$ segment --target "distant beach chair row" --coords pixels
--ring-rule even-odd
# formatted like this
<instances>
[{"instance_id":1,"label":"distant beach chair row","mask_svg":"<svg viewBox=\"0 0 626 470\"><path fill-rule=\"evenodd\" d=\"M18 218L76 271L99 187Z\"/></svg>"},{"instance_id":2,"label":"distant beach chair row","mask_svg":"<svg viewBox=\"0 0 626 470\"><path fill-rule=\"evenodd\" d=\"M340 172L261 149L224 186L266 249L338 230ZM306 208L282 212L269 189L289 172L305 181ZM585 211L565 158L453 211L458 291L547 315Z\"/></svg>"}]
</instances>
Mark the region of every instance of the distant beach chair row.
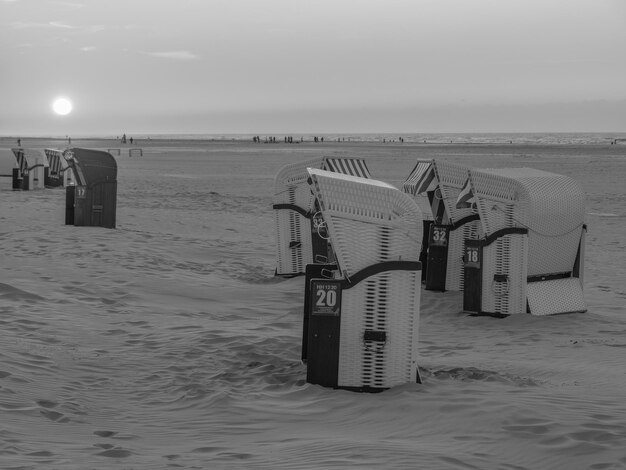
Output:
<instances>
[{"instance_id":1,"label":"distant beach chair row","mask_svg":"<svg viewBox=\"0 0 626 470\"><path fill-rule=\"evenodd\" d=\"M4 161L0 161L0 176L12 178L12 189L17 190L30 190L59 187L67 187L75 184L72 173L68 168L66 160L62 157L64 150L49 148L27 148L20 147L11 149L14 157L13 164ZM129 158L134 155L143 156L143 148L128 149ZM106 149L106 153L120 155L120 149Z\"/></svg>"},{"instance_id":2,"label":"distant beach chair row","mask_svg":"<svg viewBox=\"0 0 626 470\"><path fill-rule=\"evenodd\" d=\"M476 315L502 316L525 313L544 315L586 311L582 288L585 233L584 194L580 185L569 177L529 168L476 169L437 160L419 159L400 190L355 169L368 168L361 159L324 158L288 165L280 170L275 181L274 209L276 225L277 275L305 275L302 358L307 364L307 381L327 386L366 391L380 390L404 382L419 381L416 352L421 281L427 290L463 291L463 311Z\"/></svg>"},{"instance_id":3,"label":"distant beach chair row","mask_svg":"<svg viewBox=\"0 0 626 470\"><path fill-rule=\"evenodd\" d=\"M15 190L27 190L42 189L46 187L57 187L72 184L71 176L71 172L67 172L68 166L64 159L61 157L62 151L54 149L43 149L13 148L11 150L15 158L12 169L12 173L4 175L12 178L12 188Z\"/></svg>"},{"instance_id":4,"label":"distant beach chair row","mask_svg":"<svg viewBox=\"0 0 626 470\"><path fill-rule=\"evenodd\" d=\"M84 226L98 226L114 228L116 224L117 166L115 158L108 152L102 150L78 148L58 149L36 149L12 148L15 159L15 166L12 171L12 190L29 190L60 187L66 188L66 212L65 223L69 225Z\"/></svg>"}]
</instances>

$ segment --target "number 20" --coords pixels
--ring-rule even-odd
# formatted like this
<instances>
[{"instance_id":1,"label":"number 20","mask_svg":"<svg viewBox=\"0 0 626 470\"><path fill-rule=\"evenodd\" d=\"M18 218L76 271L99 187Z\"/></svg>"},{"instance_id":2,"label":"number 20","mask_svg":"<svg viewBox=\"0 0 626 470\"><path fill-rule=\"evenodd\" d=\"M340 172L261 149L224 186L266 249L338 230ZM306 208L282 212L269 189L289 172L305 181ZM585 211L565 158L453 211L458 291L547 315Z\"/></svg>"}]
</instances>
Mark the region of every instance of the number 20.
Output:
<instances>
[{"instance_id":1,"label":"number 20","mask_svg":"<svg viewBox=\"0 0 626 470\"><path fill-rule=\"evenodd\" d=\"M317 289L317 300L316 305L319 307L333 307L336 305L337 297L336 292L332 290L328 291L321 289Z\"/></svg>"}]
</instances>

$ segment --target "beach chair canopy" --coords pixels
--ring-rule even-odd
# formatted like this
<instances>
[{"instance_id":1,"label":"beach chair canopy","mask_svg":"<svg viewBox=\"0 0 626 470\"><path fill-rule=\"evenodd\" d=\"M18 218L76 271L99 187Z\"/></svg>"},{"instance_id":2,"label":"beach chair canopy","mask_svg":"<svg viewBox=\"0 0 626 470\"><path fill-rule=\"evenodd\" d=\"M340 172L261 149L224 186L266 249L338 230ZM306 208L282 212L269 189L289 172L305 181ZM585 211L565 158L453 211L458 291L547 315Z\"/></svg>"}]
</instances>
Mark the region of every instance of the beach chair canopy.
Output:
<instances>
[{"instance_id":1,"label":"beach chair canopy","mask_svg":"<svg viewBox=\"0 0 626 470\"><path fill-rule=\"evenodd\" d=\"M63 156L63 150L46 148L45 147L44 152L47 158L50 174L54 176L59 175L64 172L68 165L67 160Z\"/></svg>"},{"instance_id":2,"label":"beach chair canopy","mask_svg":"<svg viewBox=\"0 0 626 470\"><path fill-rule=\"evenodd\" d=\"M88 186L102 182L111 181L116 181L117 175L117 164L115 158L107 152L101 150L97 150L80 148L71 148L63 151L63 156L73 171L79 186Z\"/></svg>"},{"instance_id":3,"label":"beach chair canopy","mask_svg":"<svg viewBox=\"0 0 626 470\"><path fill-rule=\"evenodd\" d=\"M468 178L469 167L453 163L431 159L420 159L403 184L403 191L413 195L427 195L431 208L434 221L445 224L455 224L467 217L475 215L470 205L457 207L457 199Z\"/></svg>"},{"instance_id":4,"label":"beach chair canopy","mask_svg":"<svg viewBox=\"0 0 626 470\"><path fill-rule=\"evenodd\" d=\"M276 250L277 274L284 275L303 274L307 264L316 263L323 259L329 260L325 240L319 240L319 236L311 232L319 220L319 210L316 206L315 198L307 182L309 175L307 168L315 168L367 178L371 177L365 161L355 158L341 158L321 157L287 165L280 170L275 179L275 187L273 204L276 226Z\"/></svg>"},{"instance_id":5,"label":"beach chair canopy","mask_svg":"<svg viewBox=\"0 0 626 470\"><path fill-rule=\"evenodd\" d=\"M403 184L403 191L412 195L423 194L430 188L432 183L435 182L434 160L428 159L419 159L411 172Z\"/></svg>"},{"instance_id":6,"label":"beach chair canopy","mask_svg":"<svg viewBox=\"0 0 626 470\"><path fill-rule=\"evenodd\" d=\"M15 157L17 166L20 170L20 175L23 175L34 168L39 166L48 167L48 161L46 155L40 149L18 148L11 148L12 151Z\"/></svg>"},{"instance_id":7,"label":"beach chair canopy","mask_svg":"<svg viewBox=\"0 0 626 470\"><path fill-rule=\"evenodd\" d=\"M311 187L319 202L324 220L327 224L331 243L335 252L340 270L346 278L367 267L387 261L419 261L423 227L420 209L412 198L391 185L381 181L334 173L322 170L308 169L311 176Z\"/></svg>"},{"instance_id":8,"label":"beach chair canopy","mask_svg":"<svg viewBox=\"0 0 626 470\"><path fill-rule=\"evenodd\" d=\"M585 205L584 193L579 183L569 177L531 168L502 168L504 169L470 169L466 188L459 194L458 205L463 208L469 199L474 198L484 232L486 236L492 235L500 230L513 227L527 228L529 241L528 276L571 271L576 259L584 225Z\"/></svg>"},{"instance_id":9,"label":"beach chair canopy","mask_svg":"<svg viewBox=\"0 0 626 470\"><path fill-rule=\"evenodd\" d=\"M371 178L369 170L364 160L356 158L343 158L321 157L286 165L280 170L275 179L275 183L274 204L289 203L296 205L305 210L309 210L313 208L313 203L314 199L307 183L309 175L306 168L315 168L355 176L366 178Z\"/></svg>"}]
</instances>

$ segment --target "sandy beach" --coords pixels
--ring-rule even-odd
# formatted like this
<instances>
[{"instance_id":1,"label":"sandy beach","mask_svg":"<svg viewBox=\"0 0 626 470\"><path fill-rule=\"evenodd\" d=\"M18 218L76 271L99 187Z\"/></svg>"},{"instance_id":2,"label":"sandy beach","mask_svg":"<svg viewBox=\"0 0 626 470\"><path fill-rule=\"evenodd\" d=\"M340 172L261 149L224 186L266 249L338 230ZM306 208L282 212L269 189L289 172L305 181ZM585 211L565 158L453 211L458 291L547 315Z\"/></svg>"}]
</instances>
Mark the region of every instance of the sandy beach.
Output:
<instances>
[{"instance_id":1,"label":"sandy beach","mask_svg":"<svg viewBox=\"0 0 626 470\"><path fill-rule=\"evenodd\" d=\"M0 177L0 469L222 469L582 469L626 469L626 145L577 145L453 144L316 142L264 144L250 141L140 140L132 147L113 140L73 139L72 147L111 149L118 163L117 229L65 226L65 189L11 191L11 179ZM304 278L275 278L275 231L272 204L275 175L284 164L323 155L365 158L373 177L400 187L418 158L437 158L476 167L530 167L567 175L580 182L586 194L585 313L542 317L517 315L501 319L463 314L461 293L422 291L418 355L423 384L406 384L378 394L361 394L306 384L306 366L300 362ZM65 140L21 138L27 148L66 148ZM0 162L11 161L15 138L1 138ZM144 156L129 156L129 148L141 148Z\"/></svg>"}]
</instances>

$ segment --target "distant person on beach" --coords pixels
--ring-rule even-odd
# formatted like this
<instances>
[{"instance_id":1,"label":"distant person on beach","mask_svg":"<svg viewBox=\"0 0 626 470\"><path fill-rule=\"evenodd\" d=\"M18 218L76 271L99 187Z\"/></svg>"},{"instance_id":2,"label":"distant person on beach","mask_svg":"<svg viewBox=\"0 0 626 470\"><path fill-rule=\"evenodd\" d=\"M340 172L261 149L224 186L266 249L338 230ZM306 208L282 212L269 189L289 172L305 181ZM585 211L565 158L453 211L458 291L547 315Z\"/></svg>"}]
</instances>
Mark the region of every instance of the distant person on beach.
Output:
<instances>
[{"instance_id":1,"label":"distant person on beach","mask_svg":"<svg viewBox=\"0 0 626 470\"><path fill-rule=\"evenodd\" d=\"M18 137L17 142L18 147L21 147L21 138L19 138Z\"/></svg>"},{"instance_id":2,"label":"distant person on beach","mask_svg":"<svg viewBox=\"0 0 626 470\"><path fill-rule=\"evenodd\" d=\"M131 146L133 143L133 139L134 138L130 137L130 142Z\"/></svg>"},{"instance_id":3,"label":"distant person on beach","mask_svg":"<svg viewBox=\"0 0 626 470\"><path fill-rule=\"evenodd\" d=\"M124 133L122 137L121 143L122 142L124 144L125 144L127 139L126 138L126 134Z\"/></svg>"}]
</instances>

